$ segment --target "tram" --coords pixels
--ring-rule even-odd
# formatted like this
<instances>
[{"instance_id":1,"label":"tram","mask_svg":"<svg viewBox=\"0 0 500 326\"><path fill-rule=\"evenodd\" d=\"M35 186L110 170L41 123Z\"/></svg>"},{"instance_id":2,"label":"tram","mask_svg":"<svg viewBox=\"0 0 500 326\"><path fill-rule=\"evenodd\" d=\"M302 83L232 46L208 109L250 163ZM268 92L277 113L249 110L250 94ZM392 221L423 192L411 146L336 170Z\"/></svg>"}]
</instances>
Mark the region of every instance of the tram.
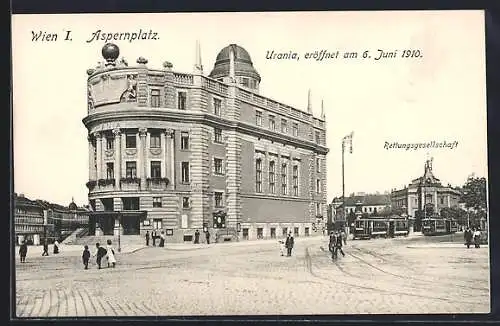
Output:
<instances>
[{"instance_id":1,"label":"tram","mask_svg":"<svg viewBox=\"0 0 500 326\"><path fill-rule=\"evenodd\" d=\"M389 218L365 218L359 219L354 222L353 239L370 239L380 237L389 238L387 237L403 236L407 236L409 233L409 224L407 218L395 217Z\"/></svg>"},{"instance_id":2,"label":"tram","mask_svg":"<svg viewBox=\"0 0 500 326\"><path fill-rule=\"evenodd\" d=\"M458 231L458 227L457 223L454 219L446 218L427 218L422 220L422 231L423 235L427 236L438 235L443 235L455 233Z\"/></svg>"}]
</instances>

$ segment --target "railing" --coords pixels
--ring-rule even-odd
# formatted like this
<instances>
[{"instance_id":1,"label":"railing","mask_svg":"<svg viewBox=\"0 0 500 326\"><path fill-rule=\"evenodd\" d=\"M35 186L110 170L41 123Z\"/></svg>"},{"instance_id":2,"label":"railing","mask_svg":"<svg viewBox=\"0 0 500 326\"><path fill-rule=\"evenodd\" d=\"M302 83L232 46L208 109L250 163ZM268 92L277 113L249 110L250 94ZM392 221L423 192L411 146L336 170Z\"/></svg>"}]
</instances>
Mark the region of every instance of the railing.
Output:
<instances>
[{"instance_id":1,"label":"railing","mask_svg":"<svg viewBox=\"0 0 500 326\"><path fill-rule=\"evenodd\" d=\"M202 88L210 90L226 95L228 92L228 86L215 80L210 79L205 77L202 82Z\"/></svg>"},{"instance_id":2,"label":"railing","mask_svg":"<svg viewBox=\"0 0 500 326\"><path fill-rule=\"evenodd\" d=\"M168 186L169 182L170 181L166 178L148 178L147 181L147 185L149 189L159 190L163 190L164 189Z\"/></svg>"},{"instance_id":3,"label":"railing","mask_svg":"<svg viewBox=\"0 0 500 326\"><path fill-rule=\"evenodd\" d=\"M174 73L174 82L178 84L193 85L193 75L189 74L179 73Z\"/></svg>"}]
</instances>

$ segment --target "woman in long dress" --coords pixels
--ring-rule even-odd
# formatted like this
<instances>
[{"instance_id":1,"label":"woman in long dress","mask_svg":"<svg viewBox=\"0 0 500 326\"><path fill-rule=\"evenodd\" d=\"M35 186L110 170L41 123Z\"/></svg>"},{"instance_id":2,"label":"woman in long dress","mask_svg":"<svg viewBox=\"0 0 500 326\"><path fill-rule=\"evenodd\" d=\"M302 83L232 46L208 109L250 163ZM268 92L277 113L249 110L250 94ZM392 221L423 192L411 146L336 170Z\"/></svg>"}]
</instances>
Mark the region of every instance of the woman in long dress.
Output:
<instances>
[{"instance_id":1,"label":"woman in long dress","mask_svg":"<svg viewBox=\"0 0 500 326\"><path fill-rule=\"evenodd\" d=\"M112 242L111 240L107 240L107 248L106 246L107 252L107 260L108 266L109 268L111 263L112 265L113 269L114 268L116 264L116 259L114 253L115 255L114 249L112 246Z\"/></svg>"}]
</instances>

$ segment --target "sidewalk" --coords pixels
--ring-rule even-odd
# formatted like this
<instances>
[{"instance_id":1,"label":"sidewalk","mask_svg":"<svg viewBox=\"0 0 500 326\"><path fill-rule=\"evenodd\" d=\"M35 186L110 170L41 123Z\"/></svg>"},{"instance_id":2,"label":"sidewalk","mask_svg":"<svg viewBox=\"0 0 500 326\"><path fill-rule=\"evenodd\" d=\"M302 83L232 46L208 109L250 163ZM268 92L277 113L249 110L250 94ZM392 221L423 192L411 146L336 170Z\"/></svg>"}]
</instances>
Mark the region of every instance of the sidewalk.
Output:
<instances>
[{"instance_id":1,"label":"sidewalk","mask_svg":"<svg viewBox=\"0 0 500 326\"><path fill-rule=\"evenodd\" d=\"M417 249L424 248L454 248L467 249L466 245L461 242L438 242L434 243L418 244L407 246L407 248ZM487 245L481 245L480 248L488 248L490 247L486 244ZM475 245L471 245L470 249L477 249L473 246Z\"/></svg>"},{"instance_id":2,"label":"sidewalk","mask_svg":"<svg viewBox=\"0 0 500 326\"><path fill-rule=\"evenodd\" d=\"M53 254L53 245L49 245L49 257L53 256L58 257L73 257L82 255L84 247L81 245L67 245L61 244L59 247L59 254ZM28 246L27 258L38 257L42 255L43 251L43 246ZM125 245L121 247L121 254L133 253L146 247L143 245ZM19 246L16 246L15 254L17 259L19 256ZM95 252L95 246L88 246L91 253ZM117 250L116 245L113 249Z\"/></svg>"}]
</instances>

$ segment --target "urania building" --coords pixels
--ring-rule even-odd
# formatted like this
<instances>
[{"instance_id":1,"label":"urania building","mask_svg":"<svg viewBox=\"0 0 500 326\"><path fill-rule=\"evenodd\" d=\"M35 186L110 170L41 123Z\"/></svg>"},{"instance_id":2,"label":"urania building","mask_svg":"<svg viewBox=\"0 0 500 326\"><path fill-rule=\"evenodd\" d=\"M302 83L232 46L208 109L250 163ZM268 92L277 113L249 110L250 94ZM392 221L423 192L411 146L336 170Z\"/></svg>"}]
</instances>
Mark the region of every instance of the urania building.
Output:
<instances>
[{"instance_id":1,"label":"urania building","mask_svg":"<svg viewBox=\"0 0 500 326\"><path fill-rule=\"evenodd\" d=\"M304 111L258 94L261 77L254 67L250 55L243 47L233 44L226 46L217 55L214 67L208 76L203 74L199 43L196 48L196 60L193 73L176 73L172 63L166 62L158 69L149 68L147 59L139 57L134 65L129 65L124 59L118 60L120 53L118 46L107 43L101 51L105 61L96 68L88 70L88 115L82 120L88 131L89 153L89 201L93 211L90 217L90 234L105 235L143 235L148 231L156 230L166 232L168 242L192 241L195 231L208 231L213 240L279 238L290 232L298 237L319 234L326 218L326 161L325 122L323 110L320 117L313 117L310 100Z\"/></svg>"}]
</instances>

